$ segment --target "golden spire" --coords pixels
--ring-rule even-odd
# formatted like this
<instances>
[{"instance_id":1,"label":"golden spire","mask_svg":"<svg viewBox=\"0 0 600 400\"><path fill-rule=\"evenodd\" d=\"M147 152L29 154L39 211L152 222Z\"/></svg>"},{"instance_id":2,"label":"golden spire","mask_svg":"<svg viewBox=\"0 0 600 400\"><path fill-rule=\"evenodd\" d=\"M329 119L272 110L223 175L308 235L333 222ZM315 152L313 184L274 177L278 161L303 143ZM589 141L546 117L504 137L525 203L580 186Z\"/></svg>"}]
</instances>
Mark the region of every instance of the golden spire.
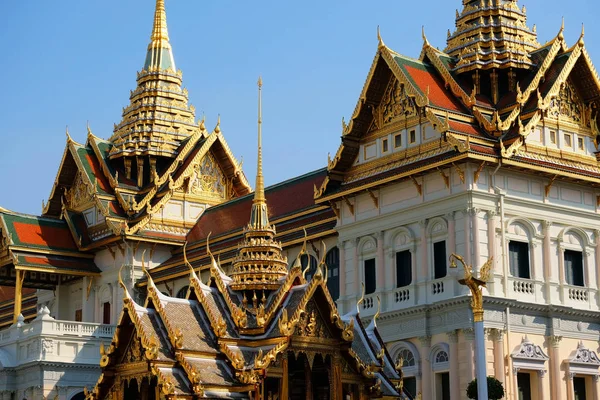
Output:
<instances>
[{"instance_id":1,"label":"golden spire","mask_svg":"<svg viewBox=\"0 0 600 400\"><path fill-rule=\"evenodd\" d=\"M281 242L273 240L276 232L274 227L270 225L268 217L268 209L264 191L264 182L262 170L262 81L260 77L258 83L258 148L256 185L249 224L244 233L245 239L239 244L238 254L233 261L233 272L231 276L233 281L229 286L234 290L253 291L253 299L257 291L272 290L277 289L281 283L281 279L287 275L287 259L282 253Z\"/></svg>"},{"instance_id":2,"label":"golden spire","mask_svg":"<svg viewBox=\"0 0 600 400\"><path fill-rule=\"evenodd\" d=\"M148 51L144 70L171 70L175 72L176 68L169 39L165 7L164 0L156 0L156 4L154 22L151 37L151 41L148 47Z\"/></svg>"},{"instance_id":3,"label":"golden spire","mask_svg":"<svg viewBox=\"0 0 600 400\"><path fill-rule=\"evenodd\" d=\"M166 12L164 2L164 0L157 0L156 5L153 29L151 37L152 42L150 46L156 45L156 47L162 47L169 46L169 40L166 17Z\"/></svg>"},{"instance_id":4,"label":"golden spire","mask_svg":"<svg viewBox=\"0 0 600 400\"><path fill-rule=\"evenodd\" d=\"M250 227L255 230L268 229L269 227L267 205L264 190L264 179L262 169L262 78L259 76L258 85L258 146L256 184L255 192L251 214Z\"/></svg>"},{"instance_id":5,"label":"golden spire","mask_svg":"<svg viewBox=\"0 0 600 400\"><path fill-rule=\"evenodd\" d=\"M254 202L265 201L264 192L264 180L262 170L262 79L263 78L259 77L258 84L258 149L257 166L256 185Z\"/></svg>"}]
</instances>

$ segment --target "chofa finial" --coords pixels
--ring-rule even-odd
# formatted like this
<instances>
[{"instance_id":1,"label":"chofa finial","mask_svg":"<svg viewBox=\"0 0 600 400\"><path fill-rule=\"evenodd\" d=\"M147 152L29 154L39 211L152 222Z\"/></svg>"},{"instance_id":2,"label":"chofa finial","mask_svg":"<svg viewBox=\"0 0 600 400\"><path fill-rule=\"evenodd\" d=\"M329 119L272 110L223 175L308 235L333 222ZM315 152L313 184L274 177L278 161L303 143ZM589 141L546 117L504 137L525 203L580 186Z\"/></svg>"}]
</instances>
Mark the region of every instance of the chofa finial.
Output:
<instances>
[{"instance_id":1,"label":"chofa finial","mask_svg":"<svg viewBox=\"0 0 600 400\"><path fill-rule=\"evenodd\" d=\"M378 24L377 29L378 47L385 47L384 41L383 41L380 30L380 26Z\"/></svg>"}]
</instances>

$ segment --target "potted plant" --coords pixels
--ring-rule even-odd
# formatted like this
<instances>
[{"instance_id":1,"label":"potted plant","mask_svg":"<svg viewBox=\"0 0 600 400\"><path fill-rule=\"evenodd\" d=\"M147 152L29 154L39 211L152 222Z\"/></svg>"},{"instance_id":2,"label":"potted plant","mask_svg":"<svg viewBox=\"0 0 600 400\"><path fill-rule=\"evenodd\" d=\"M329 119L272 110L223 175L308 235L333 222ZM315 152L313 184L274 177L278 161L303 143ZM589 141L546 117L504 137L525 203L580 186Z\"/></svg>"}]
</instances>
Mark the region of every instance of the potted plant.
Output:
<instances>
[{"instance_id":1,"label":"potted plant","mask_svg":"<svg viewBox=\"0 0 600 400\"><path fill-rule=\"evenodd\" d=\"M494 377L488 375L487 379L488 391L488 396L489 400L498 400L503 398L505 394L503 386L501 382ZM467 387L467 398L472 399L478 400L477 385L477 379L472 380Z\"/></svg>"}]
</instances>

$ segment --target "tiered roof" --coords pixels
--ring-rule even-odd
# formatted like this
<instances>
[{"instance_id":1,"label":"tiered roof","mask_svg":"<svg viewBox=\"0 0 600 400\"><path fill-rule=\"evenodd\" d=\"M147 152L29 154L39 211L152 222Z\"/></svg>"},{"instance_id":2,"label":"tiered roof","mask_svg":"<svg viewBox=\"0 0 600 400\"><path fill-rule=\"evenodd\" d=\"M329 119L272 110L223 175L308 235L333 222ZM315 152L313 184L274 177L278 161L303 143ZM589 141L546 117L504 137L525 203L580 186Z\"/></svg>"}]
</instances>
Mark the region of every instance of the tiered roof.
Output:
<instances>
[{"instance_id":1,"label":"tiered roof","mask_svg":"<svg viewBox=\"0 0 600 400\"><path fill-rule=\"evenodd\" d=\"M172 50L169 40L164 0L157 0L153 30L144 67L137 77L137 88L131 92L131 104L123 110L123 120L114 127L114 133L110 140L112 145L109 154L111 159L126 157L153 156L176 158L181 142L199 130L195 120L194 107L188 105L188 91L182 88L182 72L176 68Z\"/></svg>"},{"instance_id":2,"label":"tiered roof","mask_svg":"<svg viewBox=\"0 0 600 400\"><path fill-rule=\"evenodd\" d=\"M583 31L576 45L568 46L564 39L564 24L555 38L542 46L535 44L535 32L525 27L525 10L518 8L516 1L464 1L462 14L457 12L457 33L450 35L448 53L436 50L425 37L420 58L414 59L400 55L385 45L380 35L377 52L355 109L349 123L343 122L342 144L328 164L328 176L320 187L315 189L315 199L319 205L387 183L410 178L419 191L421 187L417 177L436 168L454 167L458 161L471 160L481 165L476 177L486 165L501 163L522 170L534 170L553 177L600 186L600 168L596 157L557 150L527 142L527 136L543 121L558 121L561 126L591 137L591 143L600 132L597 121L600 96L600 80L585 47ZM440 135L441 140L426 143L370 161L357 163L358 153L362 145L380 135L423 124L430 124ZM488 59L483 56L473 65L469 46L476 46L480 53L497 55ZM510 61L516 54L526 54L526 62ZM488 74L490 90L482 90L484 73ZM481 75L462 73L471 67L481 70ZM495 45L493 54L482 48ZM460 170L461 177L464 181L464 171Z\"/></svg>"},{"instance_id":3,"label":"tiered roof","mask_svg":"<svg viewBox=\"0 0 600 400\"><path fill-rule=\"evenodd\" d=\"M340 357L339 370L330 384L335 386L336 393L341 393L342 371L354 381L363 383L362 395L403 397L401 365L395 365L376 329L377 315L366 329L362 324L357 311L341 317L327 288L326 248L322 253L323 258L311 280L306 281L299 258L306 253L306 241L292 268L288 272L285 258L281 254L281 243L274 241L275 229L270 223L262 173L262 140L259 96L259 114L257 187L250 209L250 221L244 231L244 238L238 247L231 276L226 275L207 245L206 251L210 259L210 280L207 286L198 277L183 249L183 262L189 273L189 289L185 299L177 299L161 294L147 270L148 295L144 308L137 304L129 294L127 286L120 280L124 293L124 309L110 347L102 350L103 373L94 389L86 396L90 400L109 398L111 392L122 390L121 380L132 380L130 371L140 365L135 375L157 380L157 386L166 398L243 398L258 396L270 369L280 362L288 351L310 349L310 353ZM286 383L288 371L283 369L283 379Z\"/></svg>"},{"instance_id":4,"label":"tiered roof","mask_svg":"<svg viewBox=\"0 0 600 400\"><path fill-rule=\"evenodd\" d=\"M476 69L507 68L529 68L534 66L528 55L539 47L535 26L532 31L526 24L526 7L520 9L516 0L463 0L463 9L460 14L457 10L455 32L449 35L445 53L458 60L453 70L457 73L461 73Z\"/></svg>"}]
</instances>

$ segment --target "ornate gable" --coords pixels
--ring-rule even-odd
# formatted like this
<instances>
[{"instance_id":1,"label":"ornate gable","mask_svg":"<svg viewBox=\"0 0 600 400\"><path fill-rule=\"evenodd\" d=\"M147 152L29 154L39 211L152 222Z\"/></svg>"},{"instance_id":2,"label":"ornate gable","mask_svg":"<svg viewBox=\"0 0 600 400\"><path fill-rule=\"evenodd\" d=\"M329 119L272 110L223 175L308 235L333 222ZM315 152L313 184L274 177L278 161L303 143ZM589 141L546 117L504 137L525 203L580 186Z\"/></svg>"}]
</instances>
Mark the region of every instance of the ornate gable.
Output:
<instances>
[{"instance_id":1,"label":"ornate gable","mask_svg":"<svg viewBox=\"0 0 600 400\"><path fill-rule=\"evenodd\" d=\"M209 197L224 201L230 198L231 192L230 186L222 170L210 152L207 152L205 156L197 163L193 167L193 171L185 186L186 193L205 197Z\"/></svg>"},{"instance_id":2,"label":"ornate gable","mask_svg":"<svg viewBox=\"0 0 600 400\"><path fill-rule=\"evenodd\" d=\"M372 107L373 117L373 122L369 130L370 132L380 129L389 124L398 121L404 120L418 115L418 107L414 99L408 96L405 84L400 82L396 77L392 77L390 81L380 104L376 107Z\"/></svg>"},{"instance_id":3,"label":"ornate gable","mask_svg":"<svg viewBox=\"0 0 600 400\"><path fill-rule=\"evenodd\" d=\"M312 300L307 303L305 312L301 316L297 324L295 334L296 336L326 339L332 339L333 336L321 314L314 300Z\"/></svg>"},{"instance_id":4,"label":"ornate gable","mask_svg":"<svg viewBox=\"0 0 600 400\"><path fill-rule=\"evenodd\" d=\"M557 119L575 124L580 124L589 127L590 122L585 113L584 112L587 108L580 98L574 87L568 82L568 81L563 84L558 96L552 100L547 111L547 117Z\"/></svg>"}]
</instances>

